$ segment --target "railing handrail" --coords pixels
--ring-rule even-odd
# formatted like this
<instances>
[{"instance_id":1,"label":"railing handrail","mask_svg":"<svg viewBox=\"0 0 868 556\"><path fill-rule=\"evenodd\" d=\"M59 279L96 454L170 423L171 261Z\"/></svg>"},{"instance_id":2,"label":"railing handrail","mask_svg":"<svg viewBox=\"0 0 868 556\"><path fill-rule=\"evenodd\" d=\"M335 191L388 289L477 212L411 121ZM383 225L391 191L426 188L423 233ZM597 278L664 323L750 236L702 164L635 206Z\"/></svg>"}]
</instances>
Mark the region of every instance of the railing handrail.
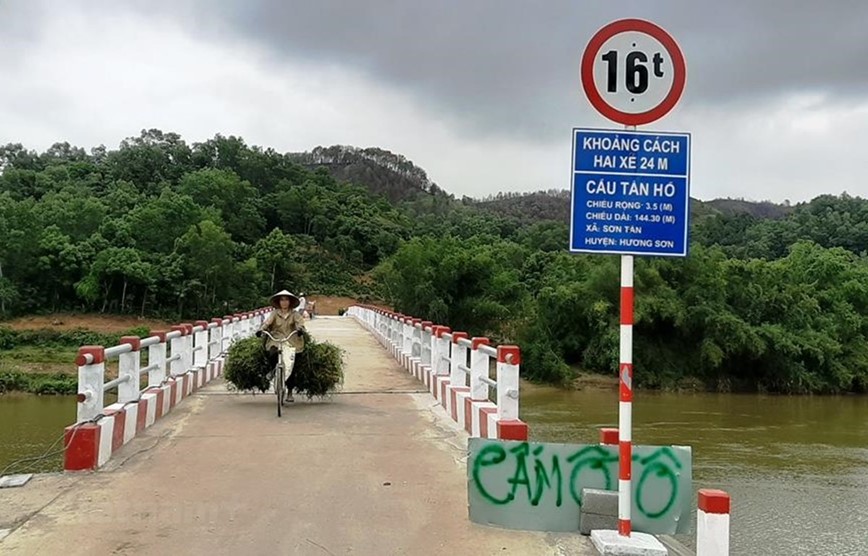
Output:
<instances>
[{"instance_id":1,"label":"railing handrail","mask_svg":"<svg viewBox=\"0 0 868 556\"><path fill-rule=\"evenodd\" d=\"M491 345L487 338L469 338L466 333L453 331L448 327L373 306L359 304L351 307L348 311L351 315L364 319L367 324L407 356L419 358L422 365L430 368L433 375L450 376L450 386L469 387L472 400L489 400L493 389L499 418L507 420L519 420L519 392L520 348L513 345ZM491 357L497 361L495 378L491 377ZM455 352L456 346L464 350L464 362L459 361L462 352ZM452 357L453 353L459 353L457 358Z\"/></svg>"},{"instance_id":2,"label":"railing handrail","mask_svg":"<svg viewBox=\"0 0 868 556\"><path fill-rule=\"evenodd\" d=\"M96 346L81 346L76 357L78 369L77 422L93 420L104 410L104 393L114 389L118 389L118 402L123 404L138 401L143 393L149 389L161 386L171 379L185 375L191 371L205 367L211 361L225 353L232 344L241 338L252 335L272 310L270 307L233 315L213 318L209 323L205 320L175 325L169 330L152 330L147 337L123 336L119 344L110 347ZM105 382L106 363L117 359L119 364L118 377ZM143 348L148 348L148 366L141 365ZM148 374L148 385L141 389L141 377Z\"/></svg>"}]
</instances>

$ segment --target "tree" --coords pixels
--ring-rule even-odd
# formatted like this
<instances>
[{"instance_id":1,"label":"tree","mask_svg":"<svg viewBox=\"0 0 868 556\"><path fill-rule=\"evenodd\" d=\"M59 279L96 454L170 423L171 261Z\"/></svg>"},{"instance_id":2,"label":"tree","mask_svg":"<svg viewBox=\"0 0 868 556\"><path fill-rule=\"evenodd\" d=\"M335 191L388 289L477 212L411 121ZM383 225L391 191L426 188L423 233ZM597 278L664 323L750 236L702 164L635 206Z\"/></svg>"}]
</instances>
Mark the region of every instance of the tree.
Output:
<instances>
[{"instance_id":1,"label":"tree","mask_svg":"<svg viewBox=\"0 0 868 556\"><path fill-rule=\"evenodd\" d=\"M127 214L126 219L136 245L142 250L152 253L168 253L174 250L176 238L181 237L190 227L201 220L206 211L190 197L165 188L158 197L153 197L137 206Z\"/></svg>"},{"instance_id":2,"label":"tree","mask_svg":"<svg viewBox=\"0 0 868 556\"><path fill-rule=\"evenodd\" d=\"M301 275L303 266L298 263L302 256L300 252L301 246L293 237L284 233L276 227L266 236L257 242L254 248L254 256L259 268L267 272L269 277L268 291L276 291L276 284L280 283L286 288L292 289L301 287L305 281Z\"/></svg>"},{"instance_id":3,"label":"tree","mask_svg":"<svg viewBox=\"0 0 868 556\"><path fill-rule=\"evenodd\" d=\"M204 220L190 227L178 242L177 251L183 258L185 274L189 288L188 292L193 298L198 309L214 309L218 306L217 299L226 297L229 283L234 279L235 269L235 262L233 258L233 241L221 226L209 220Z\"/></svg>"},{"instance_id":4,"label":"tree","mask_svg":"<svg viewBox=\"0 0 868 556\"><path fill-rule=\"evenodd\" d=\"M243 181L233 172L229 170L203 169L184 175L179 184L179 192L190 197L201 206L214 208L218 210L225 224L225 228L234 240L251 244L261 237L266 222L258 210L259 199L257 190L249 182Z\"/></svg>"}]
</instances>

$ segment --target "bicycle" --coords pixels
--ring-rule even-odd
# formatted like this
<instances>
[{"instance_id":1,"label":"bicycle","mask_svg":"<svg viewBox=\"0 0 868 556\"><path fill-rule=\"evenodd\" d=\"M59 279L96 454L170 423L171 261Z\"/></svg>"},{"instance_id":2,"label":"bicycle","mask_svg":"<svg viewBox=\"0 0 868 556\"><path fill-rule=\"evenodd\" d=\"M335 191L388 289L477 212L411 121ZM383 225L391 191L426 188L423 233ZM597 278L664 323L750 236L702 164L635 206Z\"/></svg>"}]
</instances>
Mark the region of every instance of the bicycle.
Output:
<instances>
[{"instance_id":1,"label":"bicycle","mask_svg":"<svg viewBox=\"0 0 868 556\"><path fill-rule=\"evenodd\" d=\"M285 381L292 374L294 367L296 353L296 349L288 343L291 338L300 331L293 331L288 337L280 339L276 338L266 330L260 331L265 334L272 340L280 345L278 361L274 371L274 389L277 396L277 411L278 417L282 417L282 408L284 401Z\"/></svg>"}]
</instances>

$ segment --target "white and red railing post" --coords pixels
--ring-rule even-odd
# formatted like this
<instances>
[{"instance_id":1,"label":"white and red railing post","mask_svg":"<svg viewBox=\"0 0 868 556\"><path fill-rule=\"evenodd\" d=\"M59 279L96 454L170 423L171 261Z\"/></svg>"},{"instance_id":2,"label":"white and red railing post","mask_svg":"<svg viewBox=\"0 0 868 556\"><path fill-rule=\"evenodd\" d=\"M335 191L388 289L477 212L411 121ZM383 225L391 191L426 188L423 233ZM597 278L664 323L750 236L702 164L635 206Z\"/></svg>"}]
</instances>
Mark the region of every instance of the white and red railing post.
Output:
<instances>
[{"instance_id":1,"label":"white and red railing post","mask_svg":"<svg viewBox=\"0 0 868 556\"><path fill-rule=\"evenodd\" d=\"M519 419L519 369L521 357L519 346L510 345L506 346L498 346L497 351L496 379L497 385L497 406L498 410L497 425L497 438L507 440L515 440L526 441L528 437L528 425Z\"/></svg>"},{"instance_id":2,"label":"white and red railing post","mask_svg":"<svg viewBox=\"0 0 868 556\"><path fill-rule=\"evenodd\" d=\"M471 340L470 365L470 396L465 402L465 430L472 436L488 436L482 433L482 425L487 426L487 419L480 421L479 412L483 407L495 406L489 399L489 385L483 380L489 377L489 357L482 350L483 346L489 346L489 338L475 337Z\"/></svg>"},{"instance_id":3,"label":"white and red railing post","mask_svg":"<svg viewBox=\"0 0 868 556\"><path fill-rule=\"evenodd\" d=\"M430 385L429 389L436 399L440 400L445 397L445 387L448 380L449 368L451 336L449 336L450 328L445 326L432 326L432 357Z\"/></svg>"},{"instance_id":4,"label":"white and red railing post","mask_svg":"<svg viewBox=\"0 0 868 556\"><path fill-rule=\"evenodd\" d=\"M133 401L137 401L140 395L140 382L141 378L140 369L140 357L141 339L136 336L125 336L120 339L120 345L130 345L130 351L122 353L118 356L119 361L118 366L118 377L122 381L118 384L117 399L118 403L124 404Z\"/></svg>"},{"instance_id":5,"label":"white and red railing post","mask_svg":"<svg viewBox=\"0 0 868 556\"><path fill-rule=\"evenodd\" d=\"M729 494L722 490L710 489L700 489L698 495L696 556L729 556L730 526L730 516L731 502Z\"/></svg>"},{"instance_id":6,"label":"white and red railing post","mask_svg":"<svg viewBox=\"0 0 868 556\"><path fill-rule=\"evenodd\" d=\"M209 322L202 320L194 322L194 336L193 359L192 367L197 368L204 368L207 364L209 352L208 353L209 343Z\"/></svg>"},{"instance_id":7,"label":"white and red railing post","mask_svg":"<svg viewBox=\"0 0 868 556\"><path fill-rule=\"evenodd\" d=\"M208 355L208 360L214 360L222 353L223 347L222 335L224 328L223 323L223 319L217 318L212 318L209 326L210 328L210 335Z\"/></svg>"},{"instance_id":8,"label":"white and red railing post","mask_svg":"<svg viewBox=\"0 0 868 556\"><path fill-rule=\"evenodd\" d=\"M421 356L422 350L421 337L421 319L409 318L410 328L410 356L408 360L408 371L418 379L422 376L419 373L421 366Z\"/></svg>"},{"instance_id":9,"label":"white and red railing post","mask_svg":"<svg viewBox=\"0 0 868 556\"><path fill-rule=\"evenodd\" d=\"M469 395L468 378L469 371L468 362L468 349L469 341L467 332L456 331L451 333L451 348L449 366L449 384L447 390L447 394L442 401L443 406L452 419L463 425L463 407L461 413L462 420L459 420L459 402L463 405L464 399Z\"/></svg>"},{"instance_id":10,"label":"white and red railing post","mask_svg":"<svg viewBox=\"0 0 868 556\"><path fill-rule=\"evenodd\" d=\"M226 352L232 344L234 331L234 316L230 315L224 315L223 320L223 331L222 340L221 353Z\"/></svg>"},{"instance_id":11,"label":"white and red railing post","mask_svg":"<svg viewBox=\"0 0 868 556\"><path fill-rule=\"evenodd\" d=\"M148 350L149 369L148 374L148 388L158 388L162 385L166 378L167 352L167 332L162 330L157 330L150 333L152 337L158 338L158 342L149 345Z\"/></svg>"},{"instance_id":12,"label":"white and red railing post","mask_svg":"<svg viewBox=\"0 0 868 556\"><path fill-rule=\"evenodd\" d=\"M103 387L105 372L105 350L103 346L81 346L75 359L78 367L77 422L90 420L100 413L104 405L104 391Z\"/></svg>"},{"instance_id":13,"label":"white and red railing post","mask_svg":"<svg viewBox=\"0 0 868 556\"><path fill-rule=\"evenodd\" d=\"M410 360L413 355L413 335L414 329L412 323L412 318L404 316L402 320L403 324L402 329L402 348L401 363L410 372Z\"/></svg>"}]
</instances>

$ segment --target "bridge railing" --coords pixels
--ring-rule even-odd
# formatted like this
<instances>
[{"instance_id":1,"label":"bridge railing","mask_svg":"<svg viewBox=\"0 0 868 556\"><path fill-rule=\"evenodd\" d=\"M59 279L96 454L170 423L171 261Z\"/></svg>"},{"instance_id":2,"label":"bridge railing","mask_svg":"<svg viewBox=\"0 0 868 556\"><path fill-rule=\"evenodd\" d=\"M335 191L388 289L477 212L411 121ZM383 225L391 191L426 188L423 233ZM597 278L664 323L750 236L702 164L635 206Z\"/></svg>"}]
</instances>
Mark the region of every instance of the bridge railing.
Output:
<instances>
[{"instance_id":1,"label":"bridge railing","mask_svg":"<svg viewBox=\"0 0 868 556\"><path fill-rule=\"evenodd\" d=\"M254 334L271 310L267 308L193 323L172 326L170 330L153 330L148 337L124 336L116 346L80 346L76 359L78 371L77 422L66 429L64 469L69 470L94 469L103 465L114 451L166 414L180 401L221 374L224 355L233 342ZM106 381L107 364L117 361L117 378ZM105 405L106 393L117 390L117 403Z\"/></svg>"},{"instance_id":2,"label":"bridge railing","mask_svg":"<svg viewBox=\"0 0 868 556\"><path fill-rule=\"evenodd\" d=\"M521 354L518 346L510 345L492 346L488 338L480 337L470 338L466 332L453 331L448 327L371 306L357 305L348 309L347 314L364 324L407 370L424 383L449 414L473 436L504 439L527 440L528 426L519 419L519 379Z\"/></svg>"}]
</instances>

